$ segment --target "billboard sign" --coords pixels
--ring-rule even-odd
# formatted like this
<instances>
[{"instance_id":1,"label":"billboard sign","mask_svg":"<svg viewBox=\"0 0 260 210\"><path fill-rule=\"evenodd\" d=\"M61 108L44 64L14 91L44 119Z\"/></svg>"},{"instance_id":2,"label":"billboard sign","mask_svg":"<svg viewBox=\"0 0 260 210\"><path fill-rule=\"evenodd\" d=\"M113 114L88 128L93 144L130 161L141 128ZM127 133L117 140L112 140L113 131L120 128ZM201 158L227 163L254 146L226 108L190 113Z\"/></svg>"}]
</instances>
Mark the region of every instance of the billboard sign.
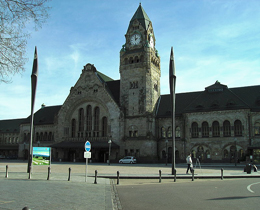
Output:
<instances>
[{"instance_id":1,"label":"billboard sign","mask_svg":"<svg viewBox=\"0 0 260 210\"><path fill-rule=\"evenodd\" d=\"M51 163L51 148L49 147L33 147L33 161L32 159L33 165L50 165Z\"/></svg>"}]
</instances>

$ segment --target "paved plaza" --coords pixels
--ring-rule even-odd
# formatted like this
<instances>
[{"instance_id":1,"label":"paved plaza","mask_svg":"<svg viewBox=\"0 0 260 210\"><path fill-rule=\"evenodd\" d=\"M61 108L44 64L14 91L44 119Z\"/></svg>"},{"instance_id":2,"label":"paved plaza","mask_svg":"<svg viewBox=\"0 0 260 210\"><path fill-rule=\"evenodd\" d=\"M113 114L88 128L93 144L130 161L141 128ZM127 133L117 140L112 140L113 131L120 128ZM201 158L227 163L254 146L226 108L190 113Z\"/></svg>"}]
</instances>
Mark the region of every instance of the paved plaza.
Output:
<instances>
[{"instance_id":1,"label":"paved plaza","mask_svg":"<svg viewBox=\"0 0 260 210\"><path fill-rule=\"evenodd\" d=\"M139 184L152 183L157 184L168 182L174 183L174 176L171 175L171 165L159 164L133 164L135 165L111 163L112 165L89 163L87 167L87 179L86 176L86 163L60 162L51 163L51 172L48 181L48 166L33 166L33 172L30 179L28 179L27 168L27 161L5 160L1 160L0 165L0 209L9 209L20 210L27 205L31 209L79 209L93 209L100 210L121 209L116 187L117 185L117 172L119 172L119 185ZM195 167L194 181L198 179L212 178L217 179L221 179L221 168L223 168L224 179L246 177L251 178L260 176L259 172L252 172L248 174L244 172L244 164L238 164L235 168L234 164L209 164L211 165L202 164ZM192 174L186 174L186 164L176 164L177 175L177 182L192 181ZM97 184L94 184L95 180L95 171L97 171ZM6 167L8 164L8 176L6 179ZM161 181L159 178L159 171L161 171Z\"/></svg>"}]
</instances>

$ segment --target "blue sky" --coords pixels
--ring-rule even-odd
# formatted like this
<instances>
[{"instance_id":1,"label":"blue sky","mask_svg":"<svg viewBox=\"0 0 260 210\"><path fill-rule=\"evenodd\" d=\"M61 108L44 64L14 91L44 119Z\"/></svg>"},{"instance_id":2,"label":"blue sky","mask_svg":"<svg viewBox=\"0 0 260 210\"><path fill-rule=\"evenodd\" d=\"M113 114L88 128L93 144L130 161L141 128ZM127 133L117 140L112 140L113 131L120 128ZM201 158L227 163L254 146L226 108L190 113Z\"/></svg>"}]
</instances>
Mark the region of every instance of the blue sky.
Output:
<instances>
[{"instance_id":1,"label":"blue sky","mask_svg":"<svg viewBox=\"0 0 260 210\"><path fill-rule=\"evenodd\" d=\"M177 82L176 87L176 93L199 91L203 91L205 87L213 84L217 80L229 87L260 85L260 0L142 0L142 5L152 22L156 40L156 47L161 58L161 94L169 94L168 70L171 45L174 49ZM94 64L97 70L116 80L120 79L119 70L119 53L122 46L125 42L125 35L130 21L141 0L67 0L58 1L54 0L48 3L53 8L49 11L50 17L39 31L32 31L32 26L28 23L27 31L31 31L31 36L28 41L27 52L28 61L26 65L26 71L13 77L11 84L0 83L0 119L24 118L30 116L31 102L31 77L34 49L37 45L38 52L39 72L35 106L35 111L39 110L43 102L47 106L62 105L69 93L71 87L74 86L80 75L84 65L88 63Z\"/></svg>"}]
</instances>

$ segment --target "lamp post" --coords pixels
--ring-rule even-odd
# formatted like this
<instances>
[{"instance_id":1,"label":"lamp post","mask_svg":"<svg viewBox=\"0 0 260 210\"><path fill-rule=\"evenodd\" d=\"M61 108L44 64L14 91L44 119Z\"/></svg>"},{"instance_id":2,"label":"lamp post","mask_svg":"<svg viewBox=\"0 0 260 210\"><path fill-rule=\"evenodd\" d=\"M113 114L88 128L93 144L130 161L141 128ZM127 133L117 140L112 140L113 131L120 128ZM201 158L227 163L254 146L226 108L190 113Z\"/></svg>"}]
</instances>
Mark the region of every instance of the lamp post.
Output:
<instances>
[{"instance_id":1,"label":"lamp post","mask_svg":"<svg viewBox=\"0 0 260 210\"><path fill-rule=\"evenodd\" d=\"M109 156L108 165L110 165L110 161L111 149L112 140L110 138L108 142L109 146Z\"/></svg>"},{"instance_id":2,"label":"lamp post","mask_svg":"<svg viewBox=\"0 0 260 210\"><path fill-rule=\"evenodd\" d=\"M165 140L166 146L166 165L167 167L168 157L168 149L167 145L168 143L168 139Z\"/></svg>"},{"instance_id":3,"label":"lamp post","mask_svg":"<svg viewBox=\"0 0 260 210\"><path fill-rule=\"evenodd\" d=\"M234 141L235 139L235 156L234 154L235 160L235 166L237 166L237 139L235 137Z\"/></svg>"}]
</instances>

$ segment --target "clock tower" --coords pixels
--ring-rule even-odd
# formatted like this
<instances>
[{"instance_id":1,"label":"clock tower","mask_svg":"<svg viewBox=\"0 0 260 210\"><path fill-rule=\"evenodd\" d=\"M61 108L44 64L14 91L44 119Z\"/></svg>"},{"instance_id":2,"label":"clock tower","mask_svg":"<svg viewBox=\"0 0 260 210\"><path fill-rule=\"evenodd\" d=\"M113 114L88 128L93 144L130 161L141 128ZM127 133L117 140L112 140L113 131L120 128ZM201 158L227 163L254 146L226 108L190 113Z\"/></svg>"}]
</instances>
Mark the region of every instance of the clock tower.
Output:
<instances>
[{"instance_id":1,"label":"clock tower","mask_svg":"<svg viewBox=\"0 0 260 210\"><path fill-rule=\"evenodd\" d=\"M152 23L140 3L138 8L130 21L125 37L125 42L120 52L120 105L125 116L126 121L125 128L125 136L136 137L140 138L142 137L150 139L154 137L155 115L155 109L157 101L160 96L160 78L161 74L160 69L160 58L156 49L156 41L153 28Z\"/></svg>"}]
</instances>

